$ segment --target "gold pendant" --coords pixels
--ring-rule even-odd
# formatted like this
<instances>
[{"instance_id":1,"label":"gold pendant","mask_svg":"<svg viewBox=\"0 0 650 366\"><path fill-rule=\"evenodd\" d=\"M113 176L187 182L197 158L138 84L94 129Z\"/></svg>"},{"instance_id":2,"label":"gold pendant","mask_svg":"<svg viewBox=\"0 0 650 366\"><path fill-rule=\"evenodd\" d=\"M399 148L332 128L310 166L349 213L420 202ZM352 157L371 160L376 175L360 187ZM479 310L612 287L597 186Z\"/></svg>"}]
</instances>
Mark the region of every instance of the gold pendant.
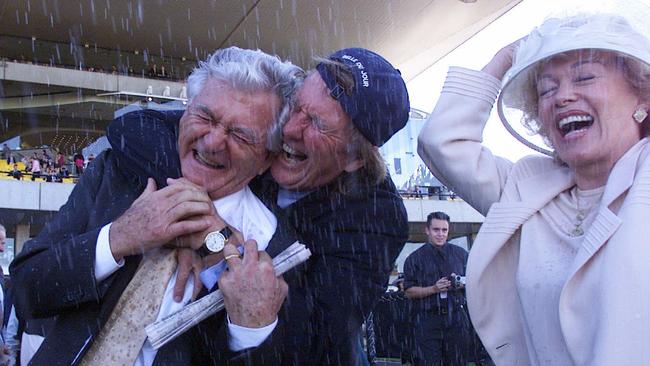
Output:
<instances>
[{"instance_id":1,"label":"gold pendant","mask_svg":"<svg viewBox=\"0 0 650 366\"><path fill-rule=\"evenodd\" d=\"M580 236L584 234L584 233L583 229L579 226L577 226L572 230L571 234L574 236Z\"/></svg>"}]
</instances>

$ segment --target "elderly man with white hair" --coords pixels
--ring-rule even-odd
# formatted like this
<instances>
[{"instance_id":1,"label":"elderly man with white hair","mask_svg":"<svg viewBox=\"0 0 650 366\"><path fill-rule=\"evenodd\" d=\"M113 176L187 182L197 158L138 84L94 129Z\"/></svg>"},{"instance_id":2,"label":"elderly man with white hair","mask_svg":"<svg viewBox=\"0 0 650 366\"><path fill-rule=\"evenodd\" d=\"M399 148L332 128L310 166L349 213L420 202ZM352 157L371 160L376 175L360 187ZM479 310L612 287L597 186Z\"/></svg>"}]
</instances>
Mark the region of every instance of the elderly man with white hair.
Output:
<instances>
[{"instance_id":1,"label":"elderly man with white hair","mask_svg":"<svg viewBox=\"0 0 650 366\"><path fill-rule=\"evenodd\" d=\"M184 178L159 180L133 175L133 167L120 159L120 144L99 155L83 174L66 203L38 236L28 242L12 264L11 271L16 289L16 307L19 317L57 317L56 323L31 361L32 365L173 365L192 363L196 348L180 339L157 351L146 341L144 326L174 312L190 301L193 285L189 280L177 300L172 297L177 278L183 282L184 275L176 270L176 246L199 249L205 241L214 244L229 237L253 239L265 246L275 231L275 217L248 188L248 182L269 168L271 161L265 142L268 131L287 109L287 100L300 69L262 52L231 47L216 52L198 65L188 80L189 102L187 109L180 117L176 153L151 162L160 165L173 159ZM241 296L262 297L279 307L286 295L287 283L275 276L269 255L258 254L256 242L250 239L244 245L248 261L240 270L256 277L255 287L240 282L233 285ZM266 308L250 303L234 307L226 305L232 321L225 330L234 350L258 344L275 328L274 322L263 324ZM149 130L147 143L142 146L143 151L159 143L155 130ZM155 111L128 116L140 123ZM246 328L254 328L260 336L252 340Z\"/></svg>"}]
</instances>

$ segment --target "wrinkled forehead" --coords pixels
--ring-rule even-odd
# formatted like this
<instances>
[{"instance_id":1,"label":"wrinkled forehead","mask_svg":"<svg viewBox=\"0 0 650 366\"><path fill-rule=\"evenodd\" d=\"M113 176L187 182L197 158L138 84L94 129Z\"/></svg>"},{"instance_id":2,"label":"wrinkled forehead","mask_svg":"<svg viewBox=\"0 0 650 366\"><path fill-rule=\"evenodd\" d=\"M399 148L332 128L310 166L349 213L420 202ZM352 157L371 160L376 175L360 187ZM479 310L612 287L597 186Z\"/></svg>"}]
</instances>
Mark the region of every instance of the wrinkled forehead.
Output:
<instances>
[{"instance_id":1,"label":"wrinkled forehead","mask_svg":"<svg viewBox=\"0 0 650 366\"><path fill-rule=\"evenodd\" d=\"M189 108L197 112L202 112L219 121L226 122L232 122L265 128L273 122L280 110L282 101L279 96L272 90L258 89L250 90L233 87L227 84L217 81L212 84L212 88L203 88L192 101Z\"/></svg>"},{"instance_id":2,"label":"wrinkled forehead","mask_svg":"<svg viewBox=\"0 0 650 366\"><path fill-rule=\"evenodd\" d=\"M329 90L326 84L318 72L314 69L309 71L304 79L300 84L296 91L295 96L298 101L302 100L311 95L322 97L324 99L329 96Z\"/></svg>"}]
</instances>

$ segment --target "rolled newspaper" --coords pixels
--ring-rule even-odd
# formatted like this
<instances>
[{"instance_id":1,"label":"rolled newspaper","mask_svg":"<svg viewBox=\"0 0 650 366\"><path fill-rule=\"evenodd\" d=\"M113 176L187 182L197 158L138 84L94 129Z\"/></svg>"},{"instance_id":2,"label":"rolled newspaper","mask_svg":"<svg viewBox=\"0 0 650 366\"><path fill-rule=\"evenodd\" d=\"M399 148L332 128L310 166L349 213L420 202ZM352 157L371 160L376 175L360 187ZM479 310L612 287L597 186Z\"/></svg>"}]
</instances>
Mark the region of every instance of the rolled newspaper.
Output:
<instances>
[{"instance_id":1,"label":"rolled newspaper","mask_svg":"<svg viewBox=\"0 0 650 366\"><path fill-rule=\"evenodd\" d=\"M208 317L225 308L222 292L217 290L187 305L180 310L162 319L147 326L145 330L152 347L157 350L164 345L185 332ZM311 256L311 252L302 244L296 241L273 259L273 263L276 275L281 275L296 266L304 262Z\"/></svg>"}]
</instances>

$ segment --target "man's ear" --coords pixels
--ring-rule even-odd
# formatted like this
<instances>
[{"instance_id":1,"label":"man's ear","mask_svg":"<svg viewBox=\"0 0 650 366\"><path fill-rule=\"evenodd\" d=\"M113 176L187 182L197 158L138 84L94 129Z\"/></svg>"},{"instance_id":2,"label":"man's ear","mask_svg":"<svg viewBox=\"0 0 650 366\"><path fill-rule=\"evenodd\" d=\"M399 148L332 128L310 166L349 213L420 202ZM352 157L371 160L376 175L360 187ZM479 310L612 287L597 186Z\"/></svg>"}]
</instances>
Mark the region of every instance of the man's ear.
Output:
<instances>
[{"instance_id":1,"label":"man's ear","mask_svg":"<svg viewBox=\"0 0 650 366\"><path fill-rule=\"evenodd\" d=\"M358 170L364 166L365 165L363 161L361 159L357 158L349 161L348 162L344 168L344 171L350 173Z\"/></svg>"}]
</instances>

